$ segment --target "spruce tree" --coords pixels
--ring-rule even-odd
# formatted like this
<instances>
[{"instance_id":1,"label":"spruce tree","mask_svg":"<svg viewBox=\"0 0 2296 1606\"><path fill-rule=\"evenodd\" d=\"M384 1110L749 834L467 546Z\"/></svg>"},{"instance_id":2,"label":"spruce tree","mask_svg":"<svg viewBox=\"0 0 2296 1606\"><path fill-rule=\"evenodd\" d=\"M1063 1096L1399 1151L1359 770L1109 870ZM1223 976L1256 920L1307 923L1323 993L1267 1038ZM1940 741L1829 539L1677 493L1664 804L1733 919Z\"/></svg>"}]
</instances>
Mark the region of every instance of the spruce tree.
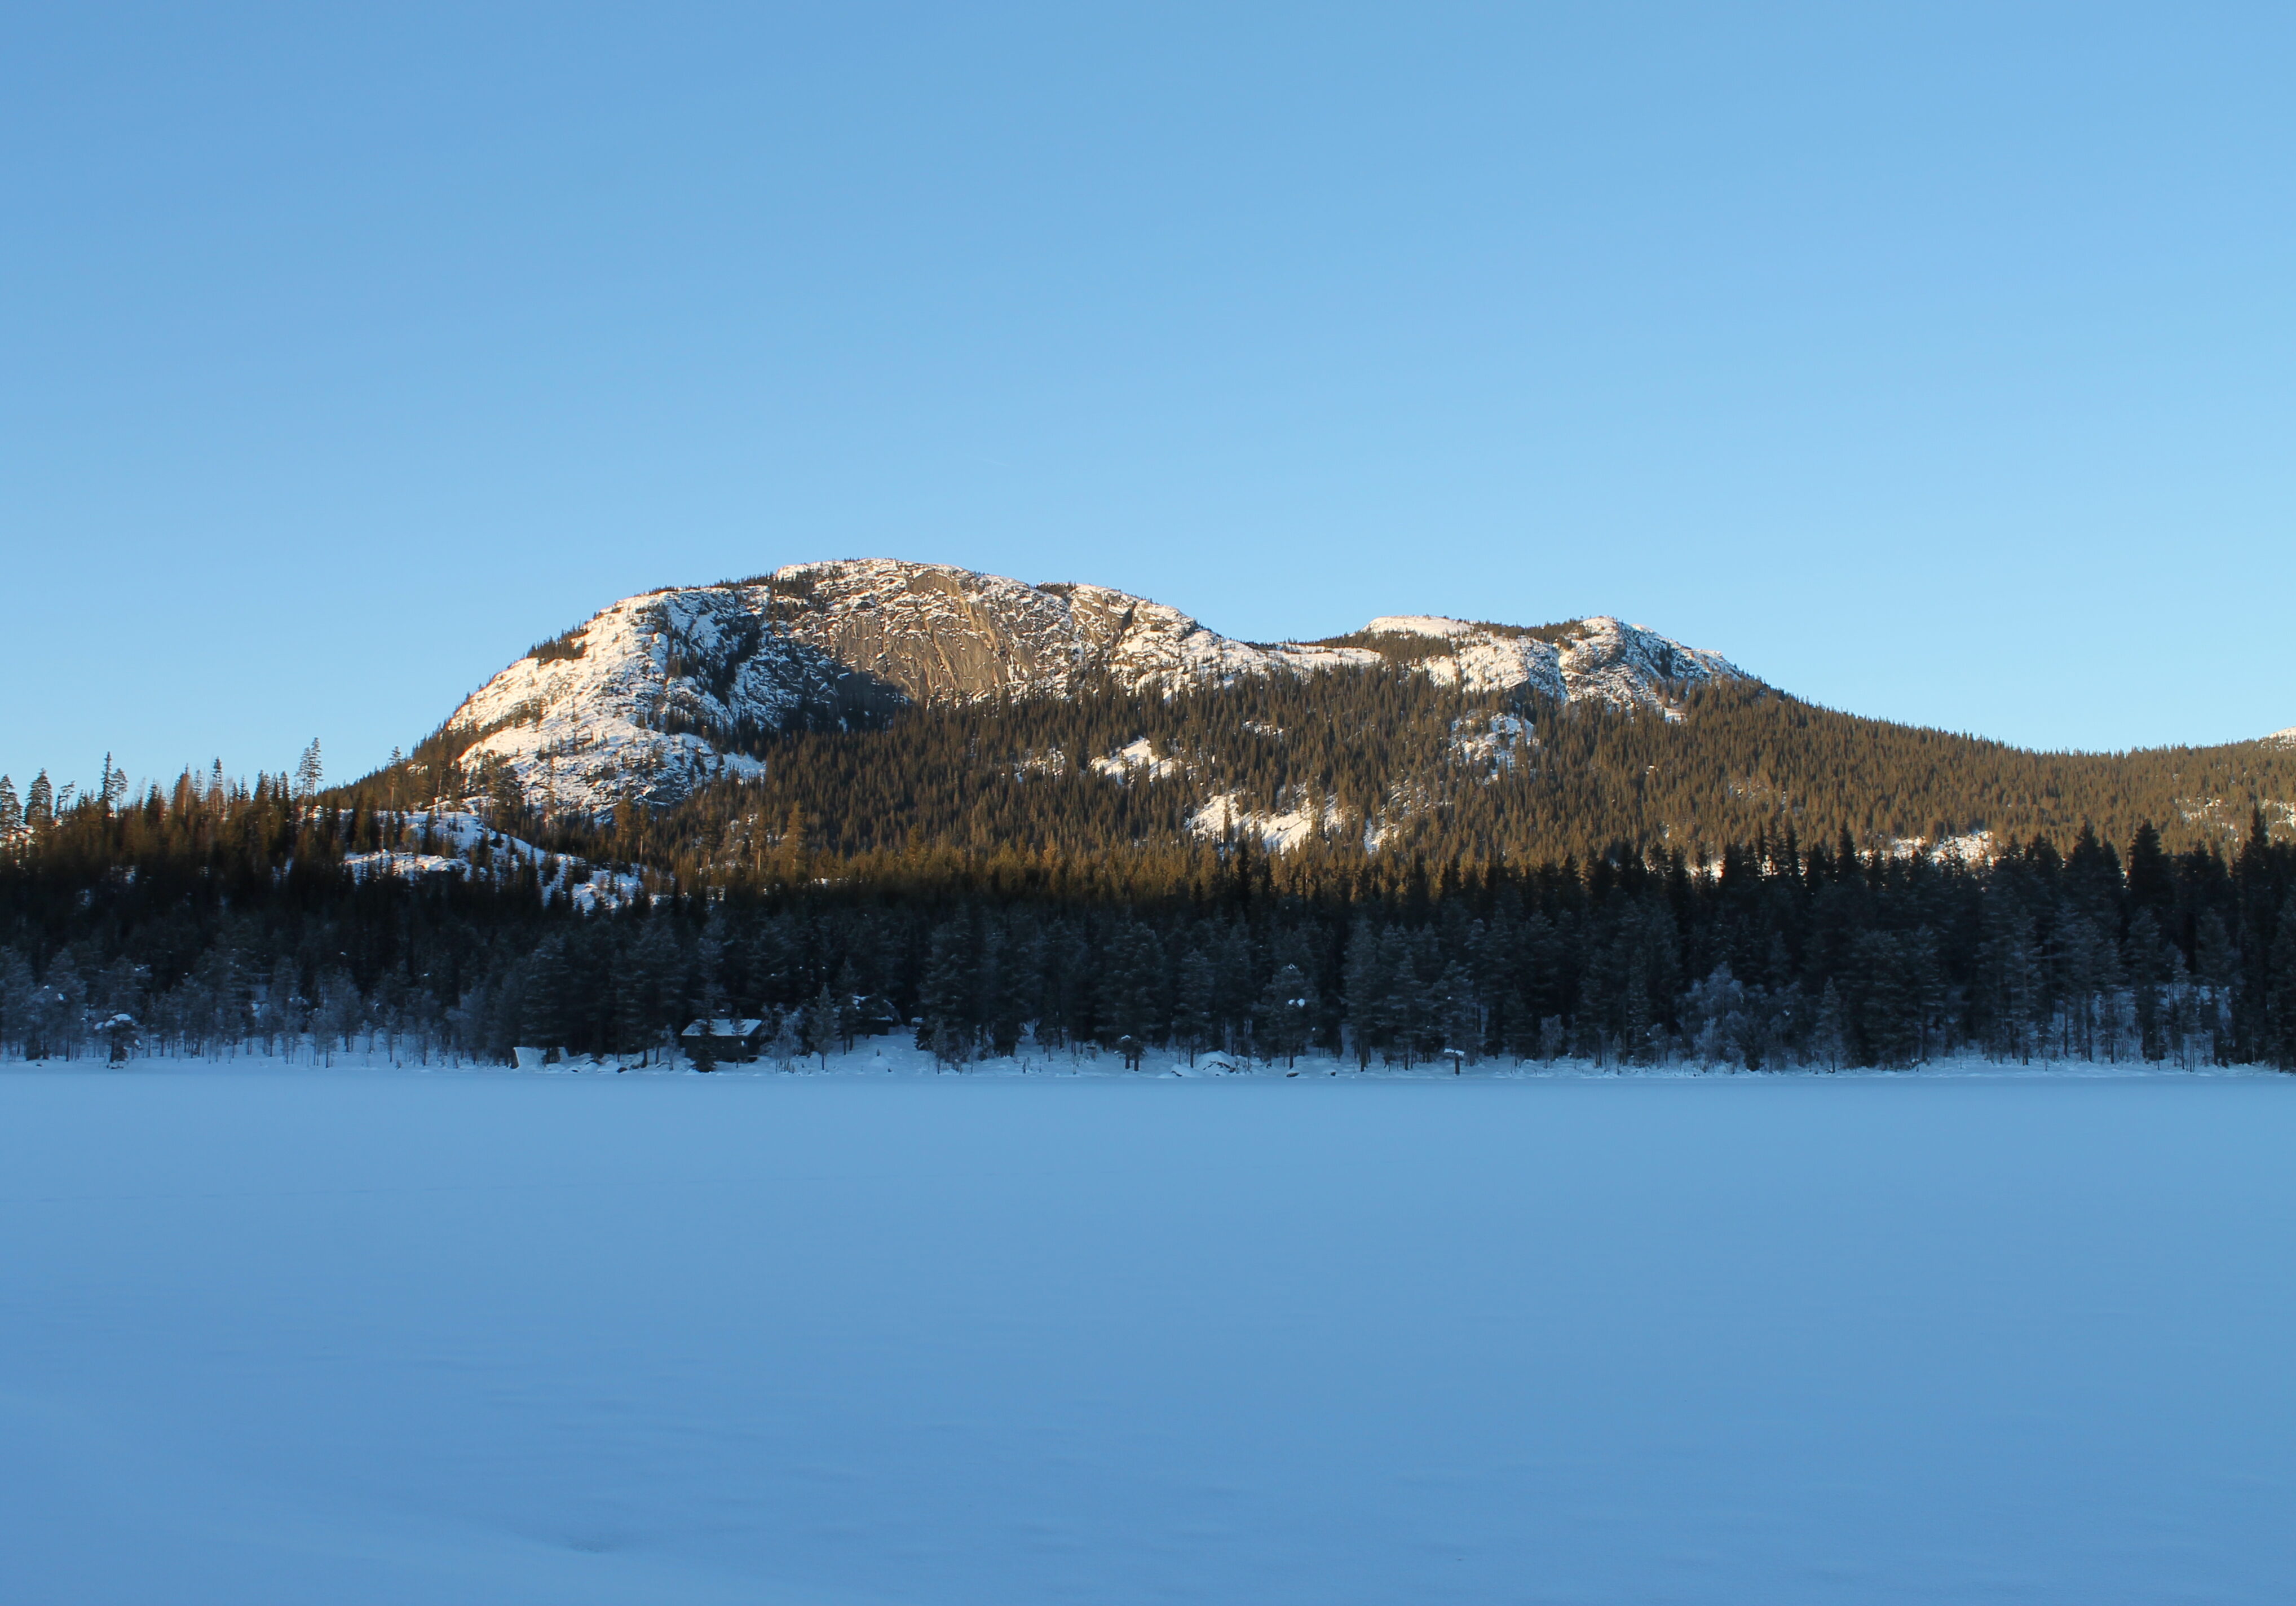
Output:
<instances>
[{"instance_id":1,"label":"spruce tree","mask_svg":"<svg viewBox=\"0 0 2296 1606\"><path fill-rule=\"evenodd\" d=\"M570 1036L574 982L562 939L554 938L545 941L532 955L523 992L521 1032L522 1043L546 1049L564 1049Z\"/></svg>"},{"instance_id":2,"label":"spruce tree","mask_svg":"<svg viewBox=\"0 0 2296 1606\"><path fill-rule=\"evenodd\" d=\"M853 958L849 955L840 963L833 986L836 1018L836 1032L841 1046L849 1053L854 1046L862 1027L862 987L859 971Z\"/></svg>"},{"instance_id":3,"label":"spruce tree","mask_svg":"<svg viewBox=\"0 0 2296 1606\"><path fill-rule=\"evenodd\" d=\"M1811 1033L1810 1047L1818 1062L1829 1071L1837 1070L1849 1061L1850 1032L1848 1011L1833 979L1824 982Z\"/></svg>"},{"instance_id":4,"label":"spruce tree","mask_svg":"<svg viewBox=\"0 0 2296 1606\"><path fill-rule=\"evenodd\" d=\"M1438 985L1438 1012L1443 1049L1456 1055L1469 1064L1476 1063L1480 1058L1482 1023L1481 1005L1470 973L1464 964L1455 960L1445 967Z\"/></svg>"},{"instance_id":5,"label":"spruce tree","mask_svg":"<svg viewBox=\"0 0 2296 1606\"><path fill-rule=\"evenodd\" d=\"M38 1037L36 1021L37 989L31 967L16 947L0 947L0 1050L12 1049L27 1058L34 1057L31 1051Z\"/></svg>"},{"instance_id":6,"label":"spruce tree","mask_svg":"<svg viewBox=\"0 0 2296 1606\"><path fill-rule=\"evenodd\" d=\"M2150 909L2160 927L2165 930L2175 910L2177 900L2175 865L2162 848L2159 832L2149 819L2141 823L2130 845L2127 868L2127 897L2132 912Z\"/></svg>"},{"instance_id":7,"label":"spruce tree","mask_svg":"<svg viewBox=\"0 0 2296 1606\"><path fill-rule=\"evenodd\" d=\"M988 1028L997 1054L1017 1055L1021 1037L1041 1018L1046 993L1046 971L1048 946L1046 936L1034 914L1024 912L1008 917L996 990L990 1001Z\"/></svg>"},{"instance_id":8,"label":"spruce tree","mask_svg":"<svg viewBox=\"0 0 2296 1606\"><path fill-rule=\"evenodd\" d=\"M800 1038L801 1050L807 1054L818 1056L824 1069L827 1069L829 1053L837 1044L839 1037L839 1012L836 997L826 982L805 1009Z\"/></svg>"},{"instance_id":9,"label":"spruce tree","mask_svg":"<svg viewBox=\"0 0 2296 1606\"><path fill-rule=\"evenodd\" d=\"M1259 1056L1271 1061L1280 1056L1289 1069L1307 1048L1316 1005L1312 985L1297 963L1286 963L1272 977L1259 999L1253 1020L1254 1042Z\"/></svg>"},{"instance_id":10,"label":"spruce tree","mask_svg":"<svg viewBox=\"0 0 2296 1606\"><path fill-rule=\"evenodd\" d=\"M973 954L962 925L949 922L934 930L931 940L931 955L919 994L920 1019L916 1045L931 1052L940 1063L954 1067L972 1059L976 1037L975 1011L978 990Z\"/></svg>"},{"instance_id":11,"label":"spruce tree","mask_svg":"<svg viewBox=\"0 0 2296 1606\"><path fill-rule=\"evenodd\" d=\"M1344 1002L1348 1036L1360 1070L1367 1070L1374 1049L1384 1049L1389 1039L1390 996L1394 982L1378 930L1366 916L1358 916L1351 926L1347 949Z\"/></svg>"},{"instance_id":12,"label":"spruce tree","mask_svg":"<svg viewBox=\"0 0 2296 1606\"><path fill-rule=\"evenodd\" d=\"M2163 938L2152 908L2141 906L2134 912L2124 944L2123 969L2128 981L2142 1057L2150 1062L2167 1059L2169 1050L2169 1029L2172 1022L2166 1003L2168 990L2182 965L2181 955Z\"/></svg>"},{"instance_id":13,"label":"spruce tree","mask_svg":"<svg viewBox=\"0 0 2296 1606\"><path fill-rule=\"evenodd\" d=\"M1186 932L1182 939L1185 945L1176 971L1171 1034L1175 1045L1186 1054L1192 1068L1198 1054L1208 1044L1213 1030L1214 971L1211 959L1201 946L1204 934L1201 926Z\"/></svg>"},{"instance_id":14,"label":"spruce tree","mask_svg":"<svg viewBox=\"0 0 2296 1606\"><path fill-rule=\"evenodd\" d=\"M1121 1050L1129 1068L1136 1069L1142 1054L1153 1039L1163 1033L1168 1017L1163 1006L1163 950L1152 929L1127 918L1111 934L1106 946L1095 1025L1103 1045ZM1134 1047L1122 1046L1128 1038Z\"/></svg>"},{"instance_id":15,"label":"spruce tree","mask_svg":"<svg viewBox=\"0 0 2296 1606\"><path fill-rule=\"evenodd\" d=\"M2296 1070L2296 896L2284 901L2271 948L2264 1012L2267 1056L2283 1070Z\"/></svg>"}]
</instances>

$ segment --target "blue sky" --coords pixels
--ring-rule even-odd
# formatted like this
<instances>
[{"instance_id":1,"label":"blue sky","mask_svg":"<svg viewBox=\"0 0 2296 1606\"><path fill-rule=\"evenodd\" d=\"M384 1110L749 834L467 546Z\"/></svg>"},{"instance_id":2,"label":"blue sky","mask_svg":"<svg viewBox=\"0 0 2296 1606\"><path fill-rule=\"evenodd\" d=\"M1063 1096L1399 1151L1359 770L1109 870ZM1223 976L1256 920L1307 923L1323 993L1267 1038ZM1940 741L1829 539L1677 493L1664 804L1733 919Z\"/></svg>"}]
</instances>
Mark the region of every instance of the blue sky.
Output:
<instances>
[{"instance_id":1,"label":"blue sky","mask_svg":"<svg viewBox=\"0 0 2296 1606\"><path fill-rule=\"evenodd\" d=\"M106 749L139 776L220 756L232 771L283 767L316 734L340 778L414 741L525 646L628 593L837 555L896 555L1137 590L1246 638L1328 635L1392 610L1536 621L1611 611L1719 651L1786 689L1859 712L2057 747L2233 740L2296 724L2284 642L2296 569L2296 14L2279 7L902 7L11 8L0 24L0 532L8 599L0 767L90 781Z\"/></svg>"}]
</instances>

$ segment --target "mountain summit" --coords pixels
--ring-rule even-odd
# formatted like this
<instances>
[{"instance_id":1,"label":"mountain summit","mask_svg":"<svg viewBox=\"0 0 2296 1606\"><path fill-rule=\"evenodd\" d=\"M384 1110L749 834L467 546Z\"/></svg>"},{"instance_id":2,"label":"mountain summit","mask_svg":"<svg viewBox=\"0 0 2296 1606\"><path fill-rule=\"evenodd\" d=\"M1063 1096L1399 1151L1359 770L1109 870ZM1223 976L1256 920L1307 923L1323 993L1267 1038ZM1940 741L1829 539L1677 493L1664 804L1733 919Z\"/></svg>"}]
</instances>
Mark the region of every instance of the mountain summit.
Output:
<instances>
[{"instance_id":1,"label":"mountain summit","mask_svg":"<svg viewBox=\"0 0 2296 1606\"><path fill-rule=\"evenodd\" d=\"M1752 678L1723 658L1605 616L1531 627L1419 616L1382 616L1351 635L1322 641L1252 643L1221 635L1173 607L1095 584L1034 585L949 566L882 559L794 564L748 580L652 592L619 602L502 670L454 712L439 734L466 766L497 761L513 773L529 796L594 813L628 795L670 801L709 779L762 775L759 742L777 732L877 723L907 703L1056 697L1096 680L1135 689L1230 684L1241 677L1390 667L1475 692L1528 688L1554 699L1668 709L1684 684Z\"/></svg>"}]
</instances>

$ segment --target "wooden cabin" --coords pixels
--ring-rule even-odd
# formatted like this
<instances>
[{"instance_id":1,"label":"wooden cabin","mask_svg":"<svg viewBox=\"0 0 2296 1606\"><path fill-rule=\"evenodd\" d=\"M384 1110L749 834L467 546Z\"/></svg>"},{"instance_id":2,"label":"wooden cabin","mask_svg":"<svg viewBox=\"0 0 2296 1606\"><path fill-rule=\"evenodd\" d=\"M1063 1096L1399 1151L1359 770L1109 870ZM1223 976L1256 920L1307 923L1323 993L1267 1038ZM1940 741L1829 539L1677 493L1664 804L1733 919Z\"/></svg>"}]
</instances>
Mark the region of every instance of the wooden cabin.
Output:
<instances>
[{"instance_id":1,"label":"wooden cabin","mask_svg":"<svg viewBox=\"0 0 2296 1606\"><path fill-rule=\"evenodd\" d=\"M680 1047L691 1058L715 1062L743 1062L756 1060L766 1047L765 1022L758 1019L704 1018L695 1020L679 1034Z\"/></svg>"}]
</instances>

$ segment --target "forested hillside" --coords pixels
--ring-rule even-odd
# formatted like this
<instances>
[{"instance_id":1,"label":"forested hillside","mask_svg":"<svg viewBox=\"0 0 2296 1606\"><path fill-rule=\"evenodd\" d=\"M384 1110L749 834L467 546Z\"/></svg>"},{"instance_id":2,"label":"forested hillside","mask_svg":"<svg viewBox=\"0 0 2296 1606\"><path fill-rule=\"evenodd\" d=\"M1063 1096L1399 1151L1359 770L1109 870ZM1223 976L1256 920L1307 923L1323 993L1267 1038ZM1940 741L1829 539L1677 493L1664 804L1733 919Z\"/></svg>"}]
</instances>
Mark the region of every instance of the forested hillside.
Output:
<instances>
[{"instance_id":1,"label":"forested hillside","mask_svg":"<svg viewBox=\"0 0 2296 1606\"><path fill-rule=\"evenodd\" d=\"M886 749L851 737L793 737L776 778L594 833L547 821L551 850L672 850L642 878L652 893L589 915L544 892L556 855L482 840L463 874L380 873L439 834L435 818L391 809L405 771L332 796L303 796L283 777L247 789L184 777L170 795L97 796L16 826L0 859L0 1048L26 1054L178 1053L257 1042L315 1053L368 1039L406 1055L505 1057L519 1044L594 1055L658 1052L681 1020L726 1011L765 1014L792 1056L895 1022L955 1067L985 1054L1095 1046L1129 1060L1151 1045L1345 1065L1584 1057L1611 1064L1910 1065L1947 1053L2296 1064L2296 848L2274 840L2259 810L2228 850L2187 820L2181 849L2140 822L2120 849L2089 831L2005 846L1991 863L1868 848L1774 813L1743 840L1698 855L1657 832L1590 852L1518 855L1500 796L1603 800L1599 784L1537 772L1562 754L1603 757L1606 775L1713 749L1703 733L1874 730L1776 699L1702 706L1679 724L1547 717L1536 765L1460 786L1453 811L1367 854L1358 840L1273 857L1244 840L1191 840L1155 782L1054 772L987 783L1018 751L1089 751L1143 723L1206 752L1252 750L1207 704L1108 697L906 723ZM2053 811L2184 785L2192 759L2150 758L2116 788L2112 760L2044 759L1967 743L1996 762L2001 794ZM1365 684L1382 742L1439 742L1464 706L1400 681ZM1917 754L1956 751L1950 739L1905 732L1843 759L1910 776ZM1337 733L1287 750L1332 755L1316 783L1355 786ZM1811 774L1782 757L1765 774L1788 794ZM871 811L890 799L920 822L905 835ZM906 750L914 768L873 770L859 755ZM1223 783L1275 785L1292 771L1223 776ZM1067 795L1099 800L1072 820L1051 806ZM754 823L775 803L791 807L777 832ZM1284 717L1280 684L1252 714Z\"/></svg>"},{"instance_id":2,"label":"forested hillside","mask_svg":"<svg viewBox=\"0 0 2296 1606\"><path fill-rule=\"evenodd\" d=\"M707 786L669 808L630 806L606 821L532 795L501 765L463 769L436 749L344 794L368 806L409 807L475 792L491 796L504 823L590 857L642 860L691 884L768 885L787 853L792 823L816 874L910 875L918 862L953 854L1152 884L1194 875L1195 846L1241 838L1277 853L1276 881L1286 889L1390 888L1412 860L1523 865L1583 857L1619 844L1718 857L1725 845L1776 835L1833 841L1846 831L1862 851L1905 852L1956 843L1972 858L2042 835L2066 848L2084 824L2120 843L2150 822L2170 848L2237 846L2259 807L2274 832L2288 829L2296 792L2296 749L2273 742L2109 755L2044 753L1834 712L1755 684L1683 686L1667 709L1551 700L1528 689L1473 692L1404 671L1353 670L1157 692L1088 684L1064 697L915 706L877 728L786 732L758 742L762 778Z\"/></svg>"}]
</instances>

